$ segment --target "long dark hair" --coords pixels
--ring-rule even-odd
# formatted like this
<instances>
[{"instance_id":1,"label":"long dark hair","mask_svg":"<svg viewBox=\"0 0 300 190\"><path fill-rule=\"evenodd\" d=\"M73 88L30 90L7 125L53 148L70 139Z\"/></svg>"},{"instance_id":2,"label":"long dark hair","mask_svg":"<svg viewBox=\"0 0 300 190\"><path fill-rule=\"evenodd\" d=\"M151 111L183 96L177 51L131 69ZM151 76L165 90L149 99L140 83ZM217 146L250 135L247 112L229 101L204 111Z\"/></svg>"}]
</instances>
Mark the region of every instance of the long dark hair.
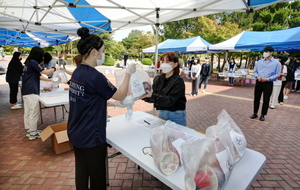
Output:
<instances>
[{"instance_id":1,"label":"long dark hair","mask_svg":"<svg viewBox=\"0 0 300 190\"><path fill-rule=\"evenodd\" d=\"M21 54L21 52L14 52L12 59L19 60L20 60L19 57Z\"/></svg>"},{"instance_id":2,"label":"long dark hair","mask_svg":"<svg viewBox=\"0 0 300 190\"><path fill-rule=\"evenodd\" d=\"M32 59L38 62L38 63L42 63L43 62L44 54L44 50L41 48L37 47L33 47L30 52L29 55L26 60L25 63L26 65L27 61L28 61Z\"/></svg>"},{"instance_id":3,"label":"long dark hair","mask_svg":"<svg viewBox=\"0 0 300 190\"><path fill-rule=\"evenodd\" d=\"M82 27L77 30L77 33L81 38L78 43L77 46L77 48L79 52L83 57L84 58L88 57L92 49L94 48L97 50L98 50L103 46L104 42L100 37L94 34L89 34L89 29L86 27Z\"/></svg>"},{"instance_id":4,"label":"long dark hair","mask_svg":"<svg viewBox=\"0 0 300 190\"><path fill-rule=\"evenodd\" d=\"M46 52L45 51L44 58L44 64L47 64L51 61L52 57L50 53Z\"/></svg>"}]
</instances>

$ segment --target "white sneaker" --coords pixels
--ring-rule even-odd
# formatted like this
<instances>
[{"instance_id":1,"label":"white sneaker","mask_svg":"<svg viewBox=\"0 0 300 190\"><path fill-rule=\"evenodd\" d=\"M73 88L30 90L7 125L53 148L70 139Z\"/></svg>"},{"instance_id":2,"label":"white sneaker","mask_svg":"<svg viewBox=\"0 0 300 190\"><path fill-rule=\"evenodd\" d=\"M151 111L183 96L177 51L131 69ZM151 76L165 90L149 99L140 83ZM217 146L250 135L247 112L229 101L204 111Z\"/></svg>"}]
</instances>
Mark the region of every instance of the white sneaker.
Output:
<instances>
[{"instance_id":1,"label":"white sneaker","mask_svg":"<svg viewBox=\"0 0 300 190\"><path fill-rule=\"evenodd\" d=\"M298 92L300 92L300 90L295 91Z\"/></svg>"},{"instance_id":2,"label":"white sneaker","mask_svg":"<svg viewBox=\"0 0 300 190\"><path fill-rule=\"evenodd\" d=\"M19 104L15 104L17 105L11 107L12 111L14 109L21 109L22 107L23 106Z\"/></svg>"},{"instance_id":3,"label":"white sneaker","mask_svg":"<svg viewBox=\"0 0 300 190\"><path fill-rule=\"evenodd\" d=\"M275 109L275 106L270 106L271 109Z\"/></svg>"},{"instance_id":4,"label":"white sneaker","mask_svg":"<svg viewBox=\"0 0 300 190\"><path fill-rule=\"evenodd\" d=\"M204 90L203 88L202 93L205 93L205 89Z\"/></svg>"},{"instance_id":5,"label":"white sneaker","mask_svg":"<svg viewBox=\"0 0 300 190\"><path fill-rule=\"evenodd\" d=\"M29 140L33 140L38 139L40 138L40 134L37 132L33 132L29 133L29 138L28 136Z\"/></svg>"},{"instance_id":6,"label":"white sneaker","mask_svg":"<svg viewBox=\"0 0 300 190\"><path fill-rule=\"evenodd\" d=\"M26 137L28 137L28 139L31 135L31 133L35 135L35 133L38 133L38 135L43 131L41 130L37 130L34 132L27 132Z\"/></svg>"},{"instance_id":7,"label":"white sneaker","mask_svg":"<svg viewBox=\"0 0 300 190\"><path fill-rule=\"evenodd\" d=\"M281 102L278 104L282 105L285 103Z\"/></svg>"},{"instance_id":8,"label":"white sneaker","mask_svg":"<svg viewBox=\"0 0 300 190\"><path fill-rule=\"evenodd\" d=\"M288 99L288 96L284 96L284 99Z\"/></svg>"}]
</instances>

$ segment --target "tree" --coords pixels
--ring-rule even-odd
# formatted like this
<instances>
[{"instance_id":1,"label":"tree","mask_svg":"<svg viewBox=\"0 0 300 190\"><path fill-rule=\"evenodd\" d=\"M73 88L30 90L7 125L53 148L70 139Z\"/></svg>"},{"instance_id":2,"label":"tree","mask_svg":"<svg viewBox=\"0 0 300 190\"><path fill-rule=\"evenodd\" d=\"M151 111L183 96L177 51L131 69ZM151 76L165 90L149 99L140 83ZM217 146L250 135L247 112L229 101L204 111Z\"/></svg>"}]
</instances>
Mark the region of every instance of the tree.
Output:
<instances>
[{"instance_id":1,"label":"tree","mask_svg":"<svg viewBox=\"0 0 300 190\"><path fill-rule=\"evenodd\" d=\"M161 40L163 41L167 39L184 39L188 38L193 37L191 31L195 29L195 25L194 24L197 19L197 17L193 18L192 18L181 20L164 23L160 26L160 35L164 36L163 37Z\"/></svg>"},{"instance_id":2,"label":"tree","mask_svg":"<svg viewBox=\"0 0 300 190\"><path fill-rule=\"evenodd\" d=\"M124 46L127 50L131 49L133 41L138 36L142 34L142 31L138 30L133 30L127 35L129 36L125 38L121 41Z\"/></svg>"}]
</instances>

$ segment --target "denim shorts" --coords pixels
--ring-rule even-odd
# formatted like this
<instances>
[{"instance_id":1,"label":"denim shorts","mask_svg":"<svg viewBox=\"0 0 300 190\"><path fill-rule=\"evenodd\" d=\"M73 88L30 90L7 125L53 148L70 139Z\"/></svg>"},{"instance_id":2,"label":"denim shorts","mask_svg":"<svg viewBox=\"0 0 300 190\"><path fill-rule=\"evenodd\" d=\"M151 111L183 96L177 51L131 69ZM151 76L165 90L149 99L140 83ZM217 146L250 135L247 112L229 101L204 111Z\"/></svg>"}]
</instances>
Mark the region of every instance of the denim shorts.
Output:
<instances>
[{"instance_id":1,"label":"denim shorts","mask_svg":"<svg viewBox=\"0 0 300 190\"><path fill-rule=\"evenodd\" d=\"M159 117L166 120L169 120L176 123L180 125L186 126L186 111L184 110L171 111L165 110L159 110Z\"/></svg>"}]
</instances>

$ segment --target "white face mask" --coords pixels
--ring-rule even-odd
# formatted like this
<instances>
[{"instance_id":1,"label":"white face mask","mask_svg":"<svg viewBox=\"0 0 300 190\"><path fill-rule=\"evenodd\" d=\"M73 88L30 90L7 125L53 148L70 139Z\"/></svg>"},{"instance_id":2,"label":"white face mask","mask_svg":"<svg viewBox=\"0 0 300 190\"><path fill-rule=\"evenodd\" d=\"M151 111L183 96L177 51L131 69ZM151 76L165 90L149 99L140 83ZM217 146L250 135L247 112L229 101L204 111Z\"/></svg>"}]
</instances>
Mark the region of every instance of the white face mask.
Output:
<instances>
[{"instance_id":1,"label":"white face mask","mask_svg":"<svg viewBox=\"0 0 300 190\"><path fill-rule=\"evenodd\" d=\"M288 60L284 63L289 64L290 62L290 60Z\"/></svg>"},{"instance_id":2,"label":"white face mask","mask_svg":"<svg viewBox=\"0 0 300 190\"><path fill-rule=\"evenodd\" d=\"M265 58L266 58L270 56L270 53L265 53L264 51L263 56Z\"/></svg>"},{"instance_id":3,"label":"white face mask","mask_svg":"<svg viewBox=\"0 0 300 190\"><path fill-rule=\"evenodd\" d=\"M197 60L194 60L194 63L197 63Z\"/></svg>"},{"instance_id":4,"label":"white face mask","mask_svg":"<svg viewBox=\"0 0 300 190\"><path fill-rule=\"evenodd\" d=\"M97 58L97 66L102 65L104 63L105 59L105 53L102 53L102 59L98 60Z\"/></svg>"},{"instance_id":5,"label":"white face mask","mask_svg":"<svg viewBox=\"0 0 300 190\"><path fill-rule=\"evenodd\" d=\"M165 63L162 63L160 67L162 69L163 73L167 73L166 74L172 71L173 67L169 64Z\"/></svg>"}]
</instances>

